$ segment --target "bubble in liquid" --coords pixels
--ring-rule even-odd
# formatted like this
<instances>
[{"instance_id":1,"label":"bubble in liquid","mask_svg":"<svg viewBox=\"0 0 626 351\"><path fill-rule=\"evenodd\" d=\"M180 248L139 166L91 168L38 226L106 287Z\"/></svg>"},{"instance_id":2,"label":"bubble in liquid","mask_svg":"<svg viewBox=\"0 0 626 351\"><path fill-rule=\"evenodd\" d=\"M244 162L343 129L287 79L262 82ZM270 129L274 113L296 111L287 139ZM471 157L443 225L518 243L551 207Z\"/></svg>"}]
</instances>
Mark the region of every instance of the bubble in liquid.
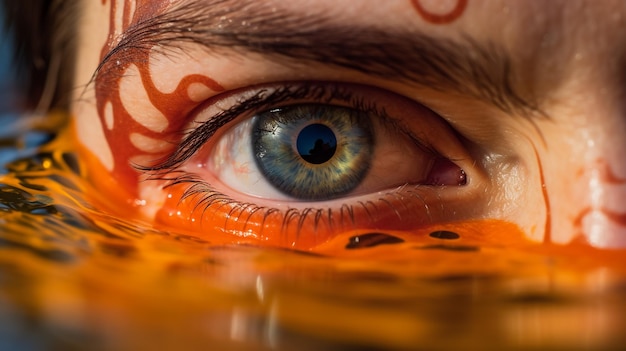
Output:
<instances>
[{"instance_id":1,"label":"bubble in liquid","mask_svg":"<svg viewBox=\"0 0 626 351\"><path fill-rule=\"evenodd\" d=\"M377 246L382 245L396 244L406 242L402 239L388 234L382 233L368 233L350 237L348 244L344 247L347 249L354 249L369 248Z\"/></svg>"}]
</instances>

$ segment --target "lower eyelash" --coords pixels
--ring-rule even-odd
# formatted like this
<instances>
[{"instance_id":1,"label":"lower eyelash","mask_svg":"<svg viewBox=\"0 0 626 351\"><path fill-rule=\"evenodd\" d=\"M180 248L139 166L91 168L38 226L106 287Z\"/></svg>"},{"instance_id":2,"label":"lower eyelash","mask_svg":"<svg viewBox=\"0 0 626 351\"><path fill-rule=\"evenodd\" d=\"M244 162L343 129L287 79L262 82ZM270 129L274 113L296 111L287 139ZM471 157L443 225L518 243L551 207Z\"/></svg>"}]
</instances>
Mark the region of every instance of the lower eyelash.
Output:
<instances>
[{"instance_id":1,"label":"lower eyelash","mask_svg":"<svg viewBox=\"0 0 626 351\"><path fill-rule=\"evenodd\" d=\"M179 200L179 204L186 200L190 200L194 202L192 213L200 212L200 221L208 220L207 213L209 209L216 215L222 207L229 206L228 214L223 225L223 230L228 231L229 221L233 219L238 223L244 223L241 231L253 230L253 226L260 228L257 235L263 235L268 217L280 213L282 217L280 233L271 232L272 235L277 235L295 237L297 241L301 238L304 227L309 219L312 219L313 228L305 228L317 233L321 225L326 225L330 232L339 233L337 232L363 228L357 228L357 220L355 216L355 210L360 207L370 223L366 229L379 229L376 224L379 220L377 213L391 210L402 223L404 219L401 213L408 211L401 211L397 203L406 209L405 198L400 192L407 192L410 196L420 200L428 211L428 207L418 194L407 190L405 185L394 190L383 194L376 200L356 201L355 204L343 204L337 208L314 208L310 207L302 209L292 208L285 210L244 202L240 202L218 191L210 184L194 174L183 171L176 171L167 176L159 175L149 179L165 181L164 189L180 185L188 185ZM253 223L253 217L262 211L262 221ZM295 225L295 233L289 231ZM216 209L210 207L217 205Z\"/></svg>"}]
</instances>

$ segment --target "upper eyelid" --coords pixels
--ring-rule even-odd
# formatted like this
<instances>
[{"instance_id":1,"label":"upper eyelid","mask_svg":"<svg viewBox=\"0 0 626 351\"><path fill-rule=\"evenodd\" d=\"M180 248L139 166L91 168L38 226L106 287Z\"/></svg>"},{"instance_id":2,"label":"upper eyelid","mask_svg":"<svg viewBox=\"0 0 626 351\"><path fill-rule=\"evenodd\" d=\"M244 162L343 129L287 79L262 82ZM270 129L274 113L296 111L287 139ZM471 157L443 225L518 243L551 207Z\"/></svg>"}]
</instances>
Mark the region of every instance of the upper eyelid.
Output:
<instances>
[{"instance_id":1,"label":"upper eyelid","mask_svg":"<svg viewBox=\"0 0 626 351\"><path fill-rule=\"evenodd\" d=\"M175 169L195 154L220 129L240 116L253 114L264 109L278 107L288 101L296 103L303 100L308 102L321 103L341 102L352 108L374 115L406 134L420 147L425 151L434 155L439 153L435 149L426 144L409 129L402 124L399 118L389 116L386 110L379 104L351 91L349 85L354 88L355 84L349 84L325 82L310 82L286 82L247 88L251 95L239 99L228 108L217 113L189 132L179 143L175 150L165 158L153 165L133 165L137 170L155 175L167 173ZM223 93L228 96L236 95L236 91ZM219 95L208 102L214 104L216 99L219 101ZM203 111L209 107L201 105L198 110Z\"/></svg>"},{"instance_id":2,"label":"upper eyelid","mask_svg":"<svg viewBox=\"0 0 626 351\"><path fill-rule=\"evenodd\" d=\"M166 173L176 168L188 159L203 145L221 128L241 115L252 111L270 107L288 99L313 99L323 102L327 102L341 95L334 95L332 91L322 89L320 85L295 84L291 83L278 88L259 88L252 96L238 100L233 106L216 114L196 128L191 131L180 143L176 149L167 158L156 164L151 166L145 165L133 165L137 169L144 172ZM271 90L274 90L267 96L263 96Z\"/></svg>"}]
</instances>

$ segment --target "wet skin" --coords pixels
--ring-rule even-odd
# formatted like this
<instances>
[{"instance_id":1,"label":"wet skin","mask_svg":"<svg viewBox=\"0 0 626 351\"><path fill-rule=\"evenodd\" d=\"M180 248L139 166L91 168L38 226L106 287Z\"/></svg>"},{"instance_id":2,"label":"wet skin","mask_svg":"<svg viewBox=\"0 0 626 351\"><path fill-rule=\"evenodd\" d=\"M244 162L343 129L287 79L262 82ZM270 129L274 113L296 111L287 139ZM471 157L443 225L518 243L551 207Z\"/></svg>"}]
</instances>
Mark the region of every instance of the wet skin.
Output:
<instances>
[{"instance_id":1,"label":"wet skin","mask_svg":"<svg viewBox=\"0 0 626 351\"><path fill-rule=\"evenodd\" d=\"M187 0L175 1L106 1L85 3L77 73L77 91L72 113L82 156L89 161L90 177L120 213L141 217L154 223L227 241L274 245L306 249L321 244L338 233L349 230L412 231L428 225L462 221L481 220L515 224L532 241L564 244L576 241L603 248L626 247L626 165L623 154L626 133L624 68L626 64L626 4L619 1L407 1L315 1L279 2ZM330 200L305 200L275 190L253 166L255 157L248 148L250 135L244 126L252 117L275 108L309 104L345 107L371 115L375 141L366 177L349 191L328 196Z\"/></svg>"}]
</instances>

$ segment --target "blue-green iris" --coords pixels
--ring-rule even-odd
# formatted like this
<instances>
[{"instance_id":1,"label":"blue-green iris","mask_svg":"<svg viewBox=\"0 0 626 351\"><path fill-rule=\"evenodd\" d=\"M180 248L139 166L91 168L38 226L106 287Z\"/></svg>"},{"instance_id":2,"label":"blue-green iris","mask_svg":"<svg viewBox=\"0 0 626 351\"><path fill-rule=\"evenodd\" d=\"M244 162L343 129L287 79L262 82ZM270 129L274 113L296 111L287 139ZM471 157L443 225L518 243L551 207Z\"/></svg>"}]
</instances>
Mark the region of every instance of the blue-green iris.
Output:
<instances>
[{"instance_id":1,"label":"blue-green iris","mask_svg":"<svg viewBox=\"0 0 626 351\"><path fill-rule=\"evenodd\" d=\"M327 200L339 197L355 189L362 181L370 167L374 141L370 116L365 113L346 107L311 104L285 107L258 114L253 125L252 145L257 165L269 182L277 189L288 196L301 200Z\"/></svg>"}]
</instances>

